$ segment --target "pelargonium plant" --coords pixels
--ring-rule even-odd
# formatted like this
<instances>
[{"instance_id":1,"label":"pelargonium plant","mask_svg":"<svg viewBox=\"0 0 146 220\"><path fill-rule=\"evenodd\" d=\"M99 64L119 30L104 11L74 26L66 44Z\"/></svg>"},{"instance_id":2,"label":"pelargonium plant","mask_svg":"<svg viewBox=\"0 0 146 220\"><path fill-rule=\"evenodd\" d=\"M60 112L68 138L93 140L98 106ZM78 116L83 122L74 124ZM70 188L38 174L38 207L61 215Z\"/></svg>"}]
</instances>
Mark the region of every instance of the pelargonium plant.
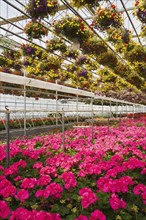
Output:
<instances>
[{"instance_id":1,"label":"pelargonium plant","mask_svg":"<svg viewBox=\"0 0 146 220\"><path fill-rule=\"evenodd\" d=\"M94 18L93 23L94 28L99 29L99 30L103 31L107 29L112 26L113 27L118 28L122 26L123 22L123 20L121 12L118 11L117 7L113 4L109 7L104 7L106 8L98 7L98 8L96 12L95 13L95 14Z\"/></svg>"},{"instance_id":2,"label":"pelargonium plant","mask_svg":"<svg viewBox=\"0 0 146 220\"><path fill-rule=\"evenodd\" d=\"M67 49L63 54L63 56L71 59L76 59L79 55L79 51L78 50L74 50L71 46L68 46Z\"/></svg>"},{"instance_id":3,"label":"pelargonium plant","mask_svg":"<svg viewBox=\"0 0 146 220\"><path fill-rule=\"evenodd\" d=\"M128 44L130 40L130 31L128 29L124 28L117 28L111 27L106 30L106 31L108 35L108 36L107 40L113 42L113 43L117 43L121 42L125 44Z\"/></svg>"},{"instance_id":4,"label":"pelargonium plant","mask_svg":"<svg viewBox=\"0 0 146 220\"><path fill-rule=\"evenodd\" d=\"M146 185L145 181L146 169L146 157L145 153L146 147L146 129L144 125L146 118L144 120L138 119L135 120L123 117L119 127L111 126L109 130L107 126L95 126L93 135L92 137L91 127L81 128L76 128L65 131L65 151L61 148L62 144L62 133L53 134L22 139L17 139L11 142L10 147L10 166L6 168L6 144L0 144L0 219L14 219L27 220L31 219L42 220L48 219L57 220L106 220L110 219L139 220L144 220L146 215ZM137 125L141 122L141 126Z\"/></svg>"},{"instance_id":5,"label":"pelargonium plant","mask_svg":"<svg viewBox=\"0 0 146 220\"><path fill-rule=\"evenodd\" d=\"M90 37L87 41L82 44L81 47L83 51L83 53L88 54L95 55L99 54L98 55L102 53L107 52L107 47L104 42L100 39L99 39L96 37Z\"/></svg>"},{"instance_id":6,"label":"pelargonium plant","mask_svg":"<svg viewBox=\"0 0 146 220\"><path fill-rule=\"evenodd\" d=\"M55 37L51 39L46 41L46 43L47 51L51 52L58 51L65 52L67 48L67 47L64 41L60 38Z\"/></svg>"},{"instance_id":7,"label":"pelargonium plant","mask_svg":"<svg viewBox=\"0 0 146 220\"><path fill-rule=\"evenodd\" d=\"M73 6L79 8L86 6L84 7L88 6L86 7L90 6L95 7L93 6L98 6L100 1L102 0L71 0L72 7Z\"/></svg>"},{"instance_id":8,"label":"pelargonium plant","mask_svg":"<svg viewBox=\"0 0 146 220\"><path fill-rule=\"evenodd\" d=\"M69 40L72 41L77 40L80 44L86 41L91 36L91 32L89 28L87 26L82 19L75 16L71 16L67 15L68 16L63 17L59 20L55 20L53 23L54 31L57 35L64 36Z\"/></svg>"},{"instance_id":9,"label":"pelargonium plant","mask_svg":"<svg viewBox=\"0 0 146 220\"><path fill-rule=\"evenodd\" d=\"M134 11L134 13L137 17L142 23L146 23L146 0L136 0Z\"/></svg>"},{"instance_id":10,"label":"pelargonium plant","mask_svg":"<svg viewBox=\"0 0 146 220\"><path fill-rule=\"evenodd\" d=\"M29 0L29 1L25 8L26 12L31 16L32 20L43 19L41 18L48 17L48 15L56 15L54 14L58 11L59 3L58 5L58 0Z\"/></svg>"},{"instance_id":11,"label":"pelargonium plant","mask_svg":"<svg viewBox=\"0 0 146 220\"><path fill-rule=\"evenodd\" d=\"M33 38L37 39L41 39L43 36L47 36L48 34L48 29L44 27L44 23L40 23L31 21L29 22L28 22L24 28L24 32L27 34L28 38L29 39L33 39Z\"/></svg>"},{"instance_id":12,"label":"pelargonium plant","mask_svg":"<svg viewBox=\"0 0 146 220\"><path fill-rule=\"evenodd\" d=\"M146 25L143 25L141 28L141 34L140 32L141 37L146 38Z\"/></svg>"},{"instance_id":13,"label":"pelargonium plant","mask_svg":"<svg viewBox=\"0 0 146 220\"><path fill-rule=\"evenodd\" d=\"M33 45L29 44L21 44L21 47L20 48L22 52L23 56L30 56L35 54L35 49Z\"/></svg>"}]
</instances>

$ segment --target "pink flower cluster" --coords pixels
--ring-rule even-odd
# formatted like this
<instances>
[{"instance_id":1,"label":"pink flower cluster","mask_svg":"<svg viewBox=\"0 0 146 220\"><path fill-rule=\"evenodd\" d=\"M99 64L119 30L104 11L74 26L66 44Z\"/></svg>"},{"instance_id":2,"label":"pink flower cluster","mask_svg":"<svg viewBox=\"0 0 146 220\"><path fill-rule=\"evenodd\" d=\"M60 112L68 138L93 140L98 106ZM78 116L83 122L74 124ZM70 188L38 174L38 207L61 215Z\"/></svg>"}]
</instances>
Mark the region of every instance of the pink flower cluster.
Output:
<instances>
[{"instance_id":1,"label":"pink flower cluster","mask_svg":"<svg viewBox=\"0 0 146 220\"><path fill-rule=\"evenodd\" d=\"M0 199L0 218L6 219L9 215L10 213L10 209L5 201L1 201Z\"/></svg>"},{"instance_id":2,"label":"pink flower cluster","mask_svg":"<svg viewBox=\"0 0 146 220\"><path fill-rule=\"evenodd\" d=\"M82 188L79 192L79 194L82 198L81 203L83 208L87 209L88 207L89 206L94 203L98 200L99 200L95 194L95 192L94 194L90 188Z\"/></svg>"},{"instance_id":3,"label":"pink flower cluster","mask_svg":"<svg viewBox=\"0 0 146 220\"><path fill-rule=\"evenodd\" d=\"M89 220L106 220L106 216L99 210L95 210L95 211L91 213L91 218L90 216Z\"/></svg>"},{"instance_id":4,"label":"pink flower cluster","mask_svg":"<svg viewBox=\"0 0 146 220\"><path fill-rule=\"evenodd\" d=\"M21 188L26 189L33 189L37 183L37 179L35 178L24 178L22 181L21 185L20 186Z\"/></svg>"},{"instance_id":5,"label":"pink flower cluster","mask_svg":"<svg viewBox=\"0 0 146 220\"><path fill-rule=\"evenodd\" d=\"M144 204L146 204L146 186L143 184L139 184L135 186L133 190L134 194L136 195L140 195L142 198Z\"/></svg>"},{"instance_id":6,"label":"pink flower cluster","mask_svg":"<svg viewBox=\"0 0 146 220\"><path fill-rule=\"evenodd\" d=\"M3 196L1 197L7 198L11 196L15 196L16 192L16 188L15 185L14 187L12 183L5 178L5 176L0 176L0 196Z\"/></svg>"},{"instance_id":7,"label":"pink flower cluster","mask_svg":"<svg viewBox=\"0 0 146 220\"><path fill-rule=\"evenodd\" d=\"M60 185L61 184L59 184L55 182L54 182L49 185L43 190L38 190L35 195L37 197L41 197L48 198L50 196L53 198L61 198L61 196L63 189Z\"/></svg>"},{"instance_id":8,"label":"pink flower cluster","mask_svg":"<svg viewBox=\"0 0 146 220\"><path fill-rule=\"evenodd\" d=\"M64 188L68 190L72 187L76 187L77 185L77 181L76 181L74 173L70 172L64 172L61 176L61 177L65 183L64 187L66 187Z\"/></svg>"},{"instance_id":9,"label":"pink flower cluster","mask_svg":"<svg viewBox=\"0 0 146 220\"><path fill-rule=\"evenodd\" d=\"M115 210L116 210L120 208L124 208L122 209L126 208L126 202L119 198L118 195L114 194L112 194L110 200L109 198L110 205L114 211Z\"/></svg>"},{"instance_id":10,"label":"pink flower cluster","mask_svg":"<svg viewBox=\"0 0 146 220\"><path fill-rule=\"evenodd\" d=\"M37 210L30 211L24 208L20 207L18 209L12 212L12 216L11 214L10 220L17 220L15 219L24 220L48 220L46 219L51 220L61 220L61 218L59 214L55 214L43 211L35 211Z\"/></svg>"},{"instance_id":11,"label":"pink flower cluster","mask_svg":"<svg viewBox=\"0 0 146 220\"><path fill-rule=\"evenodd\" d=\"M18 172L18 168L20 167L25 168L26 166L26 161L22 160L19 161L14 163L8 168L7 169L6 168L4 172L5 176L12 175L16 175Z\"/></svg>"},{"instance_id":12,"label":"pink flower cluster","mask_svg":"<svg viewBox=\"0 0 146 220\"><path fill-rule=\"evenodd\" d=\"M144 208L146 204L146 188L145 184L146 164L146 128L133 126L131 127L123 127L122 124L120 128L110 127L110 133L106 126L100 127L94 127L94 143L91 143L91 128L80 129L78 128L71 130L65 131L65 145L66 151L64 152L60 149L61 143L61 133L48 135L43 137L35 137L31 139L16 140L11 142L10 146L11 160L11 167L5 168L5 154L6 145L2 144L0 147L0 159L1 163L0 168L0 218L4 219L6 218L12 220L17 219L24 220L39 219L60 220L62 216L68 219L70 215L74 215L76 220L106 220L106 214L103 203L106 203L115 219L120 211L120 209L132 216L133 214L129 207L131 204L139 207L139 212L143 213ZM131 195L131 198L138 198L133 201L128 201L128 195ZM64 214L62 208L66 207L66 212L70 212ZM54 209L61 214L54 214ZM36 206L39 211L34 210ZM140 200L141 207L138 205ZM101 210L97 209L102 206Z\"/></svg>"},{"instance_id":13,"label":"pink flower cluster","mask_svg":"<svg viewBox=\"0 0 146 220\"><path fill-rule=\"evenodd\" d=\"M130 176L124 176L119 179L113 179L105 177L100 177L97 181L97 185L98 189L103 191L104 192L120 193L121 192L123 193L128 192L128 186L130 186L134 185L134 182Z\"/></svg>"},{"instance_id":14,"label":"pink flower cluster","mask_svg":"<svg viewBox=\"0 0 146 220\"><path fill-rule=\"evenodd\" d=\"M20 200L22 202L23 202L27 199L29 198L29 192L28 191L24 189L20 189L17 193L18 194L14 197Z\"/></svg>"}]
</instances>

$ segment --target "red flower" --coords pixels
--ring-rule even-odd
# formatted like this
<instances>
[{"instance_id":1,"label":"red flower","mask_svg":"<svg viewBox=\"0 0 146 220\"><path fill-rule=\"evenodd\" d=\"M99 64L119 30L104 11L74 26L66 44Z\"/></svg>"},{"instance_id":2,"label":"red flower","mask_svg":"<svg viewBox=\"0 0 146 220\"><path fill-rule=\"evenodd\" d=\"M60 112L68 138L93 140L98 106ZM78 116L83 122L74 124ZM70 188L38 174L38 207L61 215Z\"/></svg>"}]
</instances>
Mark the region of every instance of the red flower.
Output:
<instances>
[{"instance_id":1,"label":"red flower","mask_svg":"<svg viewBox=\"0 0 146 220\"><path fill-rule=\"evenodd\" d=\"M116 7L113 3L111 6L114 10Z\"/></svg>"}]
</instances>

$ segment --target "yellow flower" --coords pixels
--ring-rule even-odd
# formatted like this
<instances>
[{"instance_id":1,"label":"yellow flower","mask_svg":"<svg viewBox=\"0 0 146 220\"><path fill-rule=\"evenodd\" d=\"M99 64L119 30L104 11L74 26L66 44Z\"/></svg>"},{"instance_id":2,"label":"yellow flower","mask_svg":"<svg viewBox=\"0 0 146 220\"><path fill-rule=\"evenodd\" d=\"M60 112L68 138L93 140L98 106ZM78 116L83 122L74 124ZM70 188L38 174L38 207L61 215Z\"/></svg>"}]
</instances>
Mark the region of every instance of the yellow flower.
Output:
<instances>
[{"instance_id":1,"label":"yellow flower","mask_svg":"<svg viewBox=\"0 0 146 220\"><path fill-rule=\"evenodd\" d=\"M77 211L77 208L75 206L71 211L74 213L78 212Z\"/></svg>"}]
</instances>

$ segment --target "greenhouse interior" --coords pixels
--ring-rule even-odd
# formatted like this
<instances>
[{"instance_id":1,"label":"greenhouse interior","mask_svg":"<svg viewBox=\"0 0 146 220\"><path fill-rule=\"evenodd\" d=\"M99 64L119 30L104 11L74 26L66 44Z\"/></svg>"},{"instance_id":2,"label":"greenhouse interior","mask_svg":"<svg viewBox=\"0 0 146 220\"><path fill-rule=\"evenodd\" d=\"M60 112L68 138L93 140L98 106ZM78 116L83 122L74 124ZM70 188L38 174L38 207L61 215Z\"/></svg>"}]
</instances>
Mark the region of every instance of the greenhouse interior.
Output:
<instances>
[{"instance_id":1,"label":"greenhouse interior","mask_svg":"<svg viewBox=\"0 0 146 220\"><path fill-rule=\"evenodd\" d=\"M0 219L21 220L146 220L146 0L4 0L0 0Z\"/></svg>"}]
</instances>

